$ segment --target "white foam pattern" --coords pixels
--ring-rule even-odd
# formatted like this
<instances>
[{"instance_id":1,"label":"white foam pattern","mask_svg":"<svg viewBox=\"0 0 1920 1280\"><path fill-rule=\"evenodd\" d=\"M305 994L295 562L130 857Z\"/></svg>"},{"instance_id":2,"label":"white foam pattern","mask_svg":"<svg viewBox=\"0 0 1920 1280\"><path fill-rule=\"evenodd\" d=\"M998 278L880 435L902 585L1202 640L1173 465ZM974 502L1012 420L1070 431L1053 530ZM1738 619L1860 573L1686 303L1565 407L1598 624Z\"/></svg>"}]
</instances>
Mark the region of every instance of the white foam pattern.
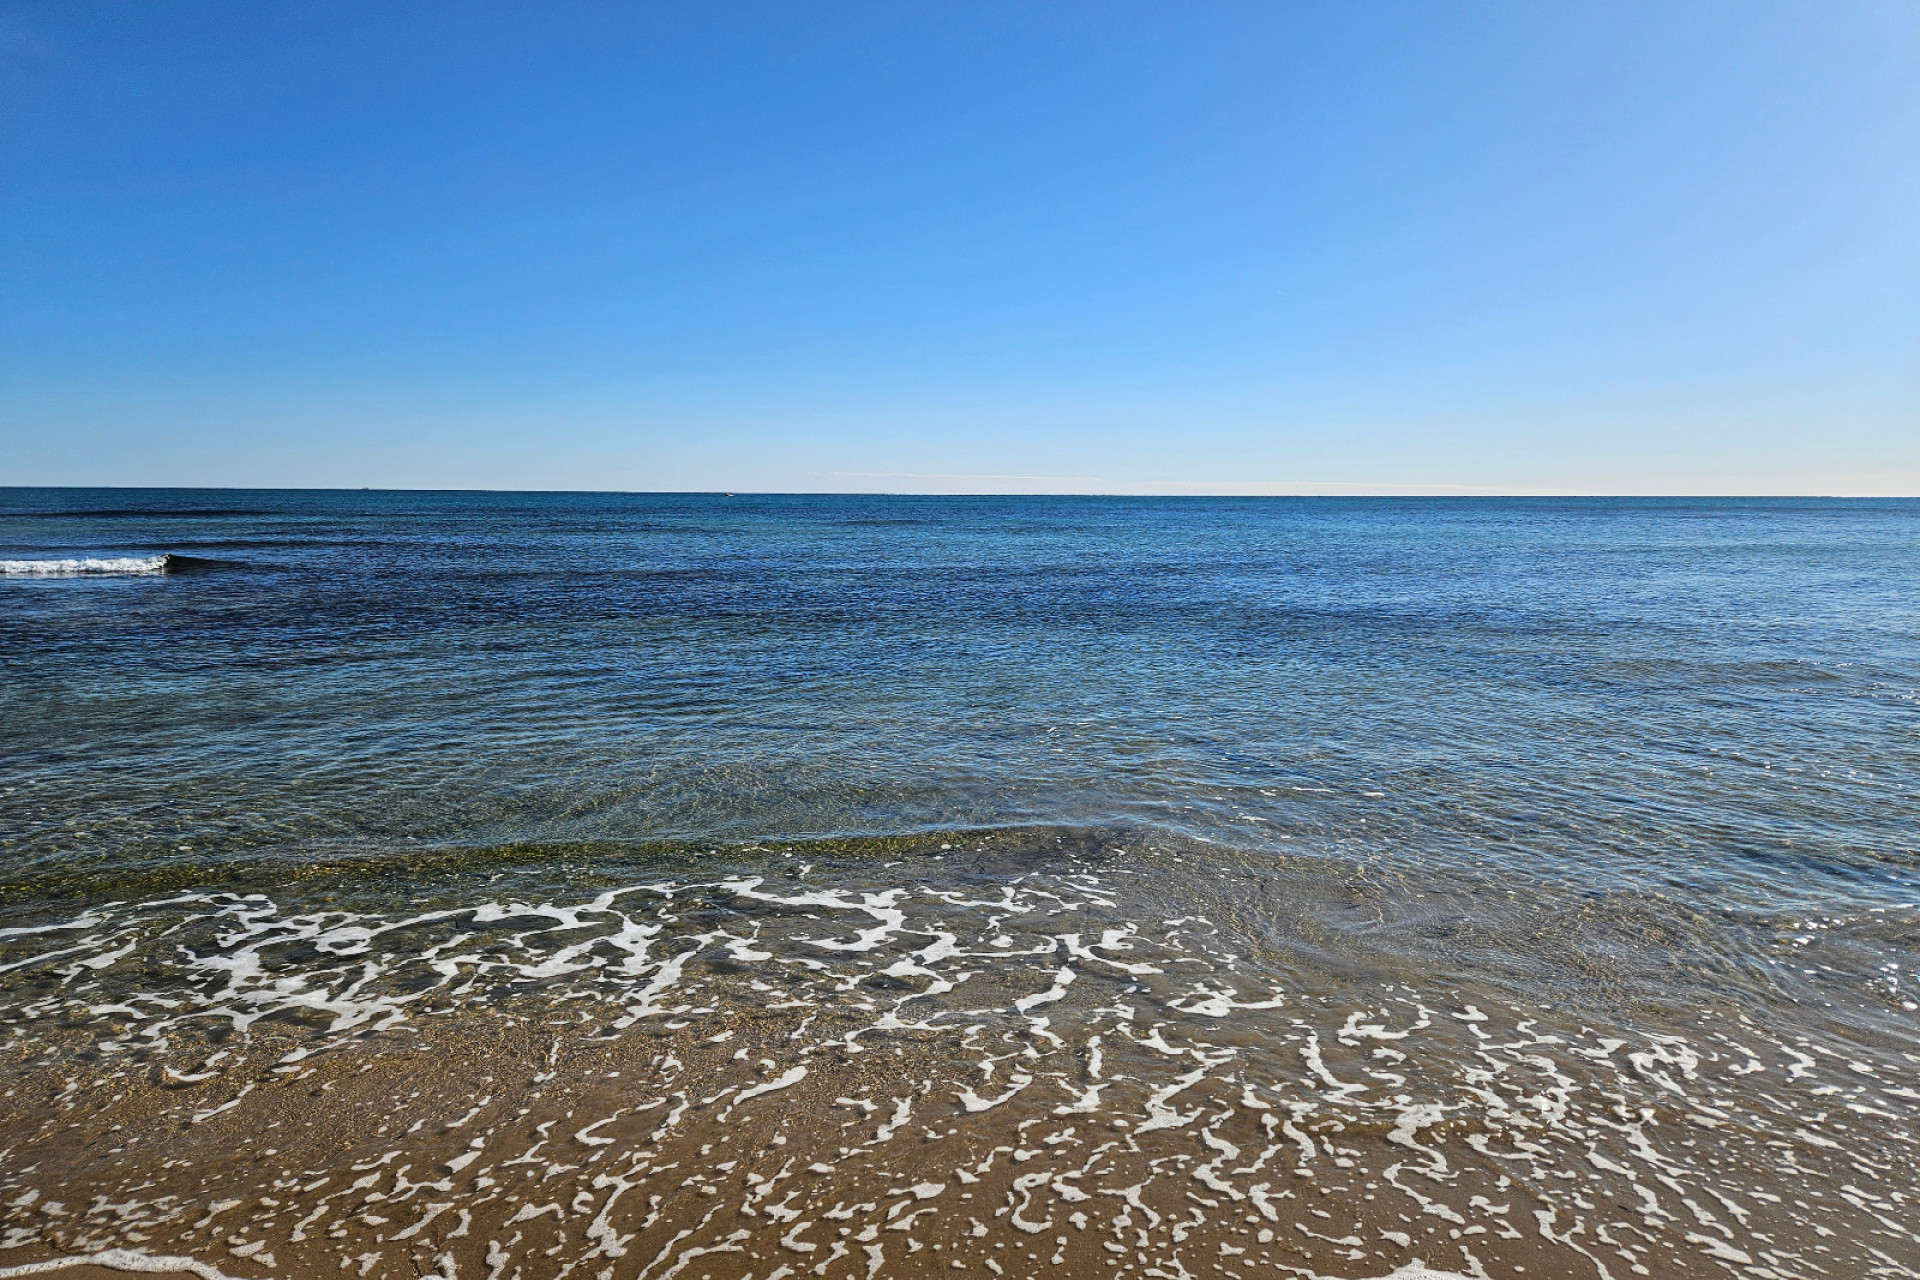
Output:
<instances>
[{"instance_id":1,"label":"white foam pattern","mask_svg":"<svg viewBox=\"0 0 1920 1280\"><path fill-rule=\"evenodd\" d=\"M1058 1263L1114 1275L1485 1276L1496 1260L1547 1257L1572 1276L1728 1274L1756 1279L1916 1275L1916 1057L1768 1026L1732 1008L1659 1027L1394 980L1346 978L1263 952L1199 914L1148 910L1164 887L1127 868L1024 875L991 888L935 878L893 883L845 870L827 884L796 863L763 874L651 882L550 900L484 897L391 914L282 907L268 896L196 893L140 904L112 904L0 937L0 1003L11 1079L60 1076L42 1131L101 1117L144 1076L164 1072L168 1124L268 1148L232 1186L209 1174L162 1196L148 1164L82 1202L14 1160L0 1181L14 1217L5 1247L79 1253L157 1244L246 1272L281 1256L371 1279L471 1269L490 1280L583 1273L624 1280L719 1274L777 1277L1033 1272ZM380 1097L380 1126L332 1167L276 1168L267 1119L279 1094L340 1084L339 1100L387 1054L459 1044L459 1027L505 1028L539 1050L527 1062L444 1063L448 1088Z\"/></svg>"},{"instance_id":2,"label":"white foam pattern","mask_svg":"<svg viewBox=\"0 0 1920 1280\"><path fill-rule=\"evenodd\" d=\"M149 556L28 559L0 559L0 576L35 577L107 576L153 575L166 573L168 557L163 554Z\"/></svg>"}]
</instances>

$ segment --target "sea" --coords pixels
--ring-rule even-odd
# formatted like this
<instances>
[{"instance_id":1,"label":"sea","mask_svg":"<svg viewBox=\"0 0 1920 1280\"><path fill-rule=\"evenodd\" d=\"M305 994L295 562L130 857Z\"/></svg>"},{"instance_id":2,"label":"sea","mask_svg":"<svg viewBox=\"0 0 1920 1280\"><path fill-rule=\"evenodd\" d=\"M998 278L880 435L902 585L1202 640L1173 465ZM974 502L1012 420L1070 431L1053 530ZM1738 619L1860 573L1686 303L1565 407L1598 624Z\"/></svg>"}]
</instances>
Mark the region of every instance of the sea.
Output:
<instances>
[{"instance_id":1,"label":"sea","mask_svg":"<svg viewBox=\"0 0 1920 1280\"><path fill-rule=\"evenodd\" d=\"M1487 1280L1711 1276L1820 1280L1920 1275L1920 501L1786 499L922 497L0 488L0 1279L62 1268L352 1280L852 1280L930 1276Z\"/></svg>"}]
</instances>

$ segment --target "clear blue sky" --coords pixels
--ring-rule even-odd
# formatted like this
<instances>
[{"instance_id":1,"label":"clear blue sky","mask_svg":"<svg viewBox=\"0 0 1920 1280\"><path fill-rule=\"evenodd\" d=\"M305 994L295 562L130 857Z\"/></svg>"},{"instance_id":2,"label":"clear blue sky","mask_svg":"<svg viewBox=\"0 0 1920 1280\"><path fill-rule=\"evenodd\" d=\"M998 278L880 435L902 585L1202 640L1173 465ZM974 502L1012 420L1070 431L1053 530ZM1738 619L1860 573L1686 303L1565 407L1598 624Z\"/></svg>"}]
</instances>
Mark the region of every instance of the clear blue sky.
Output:
<instances>
[{"instance_id":1,"label":"clear blue sky","mask_svg":"<svg viewBox=\"0 0 1920 1280\"><path fill-rule=\"evenodd\" d=\"M1205 492L1437 488L1611 492L1920 492L1920 5L1911 0L1689 3L788 3L91 3L0 5L0 483L231 484L510 488Z\"/></svg>"}]
</instances>

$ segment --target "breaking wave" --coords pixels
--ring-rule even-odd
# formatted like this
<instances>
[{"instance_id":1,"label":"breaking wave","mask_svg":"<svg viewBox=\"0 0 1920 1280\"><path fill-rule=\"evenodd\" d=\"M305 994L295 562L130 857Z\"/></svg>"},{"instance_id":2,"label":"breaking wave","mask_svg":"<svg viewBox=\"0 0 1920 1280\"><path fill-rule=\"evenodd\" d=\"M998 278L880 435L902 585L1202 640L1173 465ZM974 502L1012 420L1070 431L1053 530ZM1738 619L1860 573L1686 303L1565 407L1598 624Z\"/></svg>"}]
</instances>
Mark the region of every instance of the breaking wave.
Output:
<instances>
[{"instance_id":1,"label":"breaking wave","mask_svg":"<svg viewBox=\"0 0 1920 1280\"><path fill-rule=\"evenodd\" d=\"M0 577L143 576L194 572L212 567L215 562L176 554L160 554L148 556L0 559Z\"/></svg>"},{"instance_id":2,"label":"breaking wave","mask_svg":"<svg viewBox=\"0 0 1920 1280\"><path fill-rule=\"evenodd\" d=\"M49 577L154 575L170 572L173 557L165 554L139 557L89 557L50 559L0 559L0 576Z\"/></svg>"}]
</instances>

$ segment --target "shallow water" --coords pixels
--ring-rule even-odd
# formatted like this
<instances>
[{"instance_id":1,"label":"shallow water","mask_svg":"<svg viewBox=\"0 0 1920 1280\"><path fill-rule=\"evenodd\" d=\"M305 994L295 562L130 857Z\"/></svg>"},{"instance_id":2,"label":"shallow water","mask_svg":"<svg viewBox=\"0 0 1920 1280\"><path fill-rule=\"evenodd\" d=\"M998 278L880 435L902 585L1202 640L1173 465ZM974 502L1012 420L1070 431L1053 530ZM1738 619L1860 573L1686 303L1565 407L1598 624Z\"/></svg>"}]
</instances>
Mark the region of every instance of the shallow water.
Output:
<instances>
[{"instance_id":1,"label":"shallow water","mask_svg":"<svg viewBox=\"0 0 1920 1280\"><path fill-rule=\"evenodd\" d=\"M0 561L173 559L166 573L1 576L0 1023L6 1029L0 1268L111 1248L198 1259L231 1275L698 1276L1000 1274L1379 1276L1417 1261L1458 1275L1917 1275L1913 1175L1920 1090L1914 837L1920 761L1920 504L1908 502L1186 501L11 491L0 496Z\"/></svg>"}]
</instances>

